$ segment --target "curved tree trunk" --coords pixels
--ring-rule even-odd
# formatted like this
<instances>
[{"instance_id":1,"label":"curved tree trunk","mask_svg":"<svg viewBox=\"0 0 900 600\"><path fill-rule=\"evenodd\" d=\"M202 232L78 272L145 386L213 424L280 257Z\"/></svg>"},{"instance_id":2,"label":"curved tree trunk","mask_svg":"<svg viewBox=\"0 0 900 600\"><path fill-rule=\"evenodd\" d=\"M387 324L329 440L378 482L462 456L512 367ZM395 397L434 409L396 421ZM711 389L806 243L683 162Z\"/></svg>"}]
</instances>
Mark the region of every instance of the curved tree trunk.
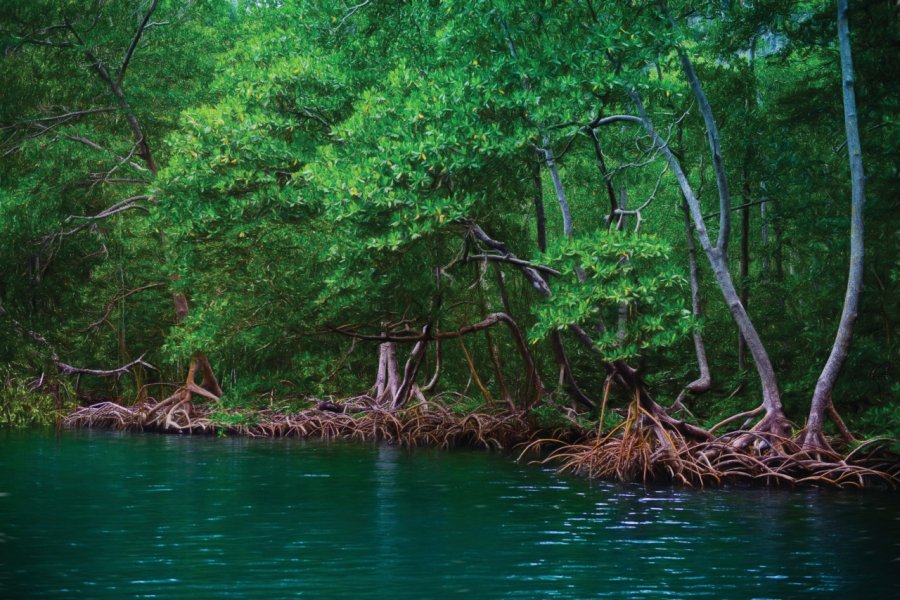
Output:
<instances>
[{"instance_id":1,"label":"curved tree trunk","mask_svg":"<svg viewBox=\"0 0 900 600\"><path fill-rule=\"evenodd\" d=\"M855 97L854 76L849 31L847 0L837 0L837 19L841 66L844 115L851 179L851 205L850 262L847 287L839 326L832 349L816 385L811 404L809 417L801 438L802 447L810 449L820 449L826 446L822 433L824 415L831 403L833 388L848 354L854 323L856 319L863 279L864 239L863 213L865 197L865 183Z\"/></svg>"},{"instance_id":2,"label":"curved tree trunk","mask_svg":"<svg viewBox=\"0 0 900 600\"><path fill-rule=\"evenodd\" d=\"M689 210L686 200L682 197L681 205L684 217L686 238L688 251L692 314L695 319L700 319L702 315L702 305L699 282L699 268L696 255L696 247L694 243ZM695 394L699 394L708 391L712 386L711 374L702 333L698 330L693 332L693 339L698 367L700 373L698 378L685 386L685 390ZM680 403L683 399L684 391L678 398L674 406Z\"/></svg>"},{"instance_id":3,"label":"curved tree trunk","mask_svg":"<svg viewBox=\"0 0 900 600\"><path fill-rule=\"evenodd\" d=\"M626 117L609 118L608 122L619 120L635 121L641 124L669 164L675 175L688 206L700 244L710 263L717 283L735 322L746 341L760 379L766 416L755 428L759 432L783 436L789 434L790 426L785 416L773 366L760 337L741 301L727 267L726 255L719 246L723 239L723 222L720 226L719 244L713 245L708 234L698 200L677 159L671 149L655 130L638 94L632 90L629 94L639 114L640 118ZM726 206L725 213L731 207Z\"/></svg>"}]
</instances>

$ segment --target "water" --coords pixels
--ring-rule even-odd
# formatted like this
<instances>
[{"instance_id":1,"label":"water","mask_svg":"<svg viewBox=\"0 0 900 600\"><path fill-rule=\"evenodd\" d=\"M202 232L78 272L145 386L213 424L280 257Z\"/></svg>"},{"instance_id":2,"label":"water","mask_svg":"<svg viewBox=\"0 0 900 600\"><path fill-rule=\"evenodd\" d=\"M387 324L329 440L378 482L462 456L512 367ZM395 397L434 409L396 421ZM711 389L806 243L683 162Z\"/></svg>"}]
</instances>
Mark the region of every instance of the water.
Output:
<instances>
[{"instance_id":1,"label":"water","mask_svg":"<svg viewBox=\"0 0 900 600\"><path fill-rule=\"evenodd\" d=\"M0 598L417 598L593 598L597 597L826 598L883 598L896 596L900 559L900 511L895 494L882 493L791 492L756 490L674 490L592 483L513 463L508 457L475 452L406 451L383 446L83 432L55 434L0 432Z\"/></svg>"}]
</instances>

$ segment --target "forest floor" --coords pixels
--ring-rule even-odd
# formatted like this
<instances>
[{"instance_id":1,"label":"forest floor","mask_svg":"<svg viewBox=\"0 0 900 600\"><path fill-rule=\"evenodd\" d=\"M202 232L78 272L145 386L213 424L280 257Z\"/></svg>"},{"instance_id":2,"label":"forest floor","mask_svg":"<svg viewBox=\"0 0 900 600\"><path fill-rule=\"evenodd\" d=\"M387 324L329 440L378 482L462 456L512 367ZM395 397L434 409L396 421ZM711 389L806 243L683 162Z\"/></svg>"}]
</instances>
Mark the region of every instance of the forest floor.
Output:
<instances>
[{"instance_id":1,"label":"forest floor","mask_svg":"<svg viewBox=\"0 0 900 600\"><path fill-rule=\"evenodd\" d=\"M232 435L389 443L404 447L477 448L507 451L541 464L553 464L557 469L596 479L629 482L659 482L692 487L731 485L757 485L779 487L812 486L846 489L874 487L896 489L900 484L900 457L890 452L886 440L872 440L844 450L810 453L801 451L792 440L759 439L743 446L733 443L738 439L753 439L753 431L735 431L705 440L691 440L676 432L655 427L634 402L619 425L606 432L582 425L570 417L565 425L550 428L540 424L533 414L510 410L464 413L435 400L396 410L385 409L365 395L342 402L321 402L295 413L273 409L224 411L186 400L171 402L149 400L129 407L109 401L79 408L64 418L64 426L188 434Z\"/></svg>"}]
</instances>

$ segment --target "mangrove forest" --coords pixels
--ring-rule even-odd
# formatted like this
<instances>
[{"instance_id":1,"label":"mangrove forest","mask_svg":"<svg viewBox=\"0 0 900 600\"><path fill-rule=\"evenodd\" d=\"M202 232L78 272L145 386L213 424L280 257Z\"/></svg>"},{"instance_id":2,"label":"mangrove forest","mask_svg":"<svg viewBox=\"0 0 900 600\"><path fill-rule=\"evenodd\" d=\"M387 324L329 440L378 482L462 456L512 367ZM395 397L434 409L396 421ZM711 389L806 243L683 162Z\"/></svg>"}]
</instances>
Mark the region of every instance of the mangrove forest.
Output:
<instances>
[{"instance_id":1,"label":"mangrove forest","mask_svg":"<svg viewBox=\"0 0 900 600\"><path fill-rule=\"evenodd\" d=\"M900 423L897 160L897 3L884 0L614 0L128 0L8 0L0 3L0 419L3 428L49 426L167 433L225 447L241 436L364 441L365 452L398 452L415 447L494 449L545 476L557 468L585 479L692 487L893 488L898 484Z\"/></svg>"}]
</instances>

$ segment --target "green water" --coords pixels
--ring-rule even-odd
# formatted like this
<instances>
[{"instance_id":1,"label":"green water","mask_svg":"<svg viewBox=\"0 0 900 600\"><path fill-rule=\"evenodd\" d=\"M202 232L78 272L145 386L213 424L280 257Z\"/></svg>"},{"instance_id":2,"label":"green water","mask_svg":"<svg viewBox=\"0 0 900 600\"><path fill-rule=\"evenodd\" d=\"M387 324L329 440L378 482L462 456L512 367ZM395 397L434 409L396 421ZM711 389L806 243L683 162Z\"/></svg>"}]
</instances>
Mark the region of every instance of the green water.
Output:
<instances>
[{"instance_id":1,"label":"green water","mask_svg":"<svg viewBox=\"0 0 900 600\"><path fill-rule=\"evenodd\" d=\"M64 597L69 598L540 598L647 597L778 598L883 598L896 595L900 560L900 508L893 494L734 490L690 491L592 483L513 463L508 457L475 452L406 451L382 446L82 432L55 434L0 432L0 598Z\"/></svg>"}]
</instances>

